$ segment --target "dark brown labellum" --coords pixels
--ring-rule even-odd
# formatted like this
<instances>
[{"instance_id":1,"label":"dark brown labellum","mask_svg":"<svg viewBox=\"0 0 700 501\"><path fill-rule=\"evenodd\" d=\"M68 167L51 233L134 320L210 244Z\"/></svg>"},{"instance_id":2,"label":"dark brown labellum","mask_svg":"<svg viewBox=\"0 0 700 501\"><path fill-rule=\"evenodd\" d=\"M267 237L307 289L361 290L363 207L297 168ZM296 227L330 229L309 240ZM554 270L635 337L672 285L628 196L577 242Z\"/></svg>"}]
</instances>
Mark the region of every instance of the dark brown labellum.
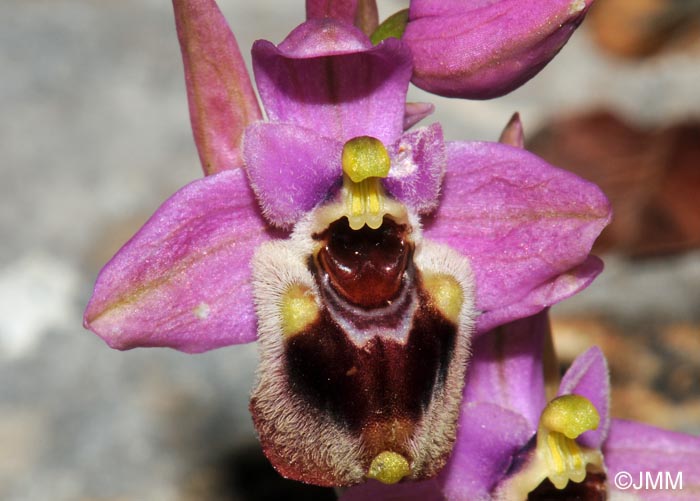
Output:
<instances>
[{"instance_id":1,"label":"dark brown labellum","mask_svg":"<svg viewBox=\"0 0 700 501\"><path fill-rule=\"evenodd\" d=\"M344 217L331 223L325 230L305 240L265 244L254 259L254 276L261 359L258 383L251 400L251 413L265 453L275 467L285 477L321 485L347 486L364 481L374 460L389 453L408 463L406 479L417 480L432 477L443 467L454 442L473 316L470 269L466 260L448 248L423 242L418 254L410 226L386 217L379 229L352 230ZM458 306L459 317L444 314L444 286L439 303L434 297L435 290L422 279L426 272L458 285L451 304ZM297 249L315 249L310 255Z\"/></svg>"}]
</instances>

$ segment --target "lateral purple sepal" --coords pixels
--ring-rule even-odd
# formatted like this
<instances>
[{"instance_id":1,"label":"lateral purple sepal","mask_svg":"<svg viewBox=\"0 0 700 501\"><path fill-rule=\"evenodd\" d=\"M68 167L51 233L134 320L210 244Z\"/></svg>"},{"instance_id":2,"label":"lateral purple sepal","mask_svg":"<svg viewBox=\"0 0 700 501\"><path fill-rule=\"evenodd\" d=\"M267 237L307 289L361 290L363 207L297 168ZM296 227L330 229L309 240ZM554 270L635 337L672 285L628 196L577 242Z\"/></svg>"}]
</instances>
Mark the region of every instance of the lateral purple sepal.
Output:
<instances>
[{"instance_id":1,"label":"lateral purple sepal","mask_svg":"<svg viewBox=\"0 0 700 501\"><path fill-rule=\"evenodd\" d=\"M588 431L577 438L579 443L593 449L599 449L606 439L610 424L610 387L607 363L603 354L599 348L594 346L576 358L563 377L559 389L558 396L569 394L576 394L587 398L594 405L600 416L600 423L597 429Z\"/></svg>"},{"instance_id":2,"label":"lateral purple sepal","mask_svg":"<svg viewBox=\"0 0 700 501\"><path fill-rule=\"evenodd\" d=\"M421 214L426 214L435 210L438 206L440 188L446 167L445 145L441 126L437 123L430 126L406 133L401 137L399 141L388 148L391 159L391 167L388 178L384 179L384 185L392 195Z\"/></svg>"},{"instance_id":3,"label":"lateral purple sepal","mask_svg":"<svg viewBox=\"0 0 700 501\"><path fill-rule=\"evenodd\" d=\"M177 31L183 60L192 130L204 172L208 175L228 169L239 168L242 164L240 143L244 128L250 123L261 120L262 116L253 87L235 38L222 14L214 0L173 0Z\"/></svg>"},{"instance_id":4,"label":"lateral purple sepal","mask_svg":"<svg viewBox=\"0 0 700 501\"><path fill-rule=\"evenodd\" d=\"M164 346L187 352L201 352L228 345L253 341L256 337L256 324L250 280L250 261L255 248L270 238L243 170L238 169L219 173L190 183L166 201L127 244L110 260L100 273L84 316L84 325L104 339L111 347L123 350L141 346Z\"/></svg>"},{"instance_id":5,"label":"lateral purple sepal","mask_svg":"<svg viewBox=\"0 0 700 501\"><path fill-rule=\"evenodd\" d=\"M317 135L314 131L293 125L266 123L256 123L247 129L244 136L243 153L250 181L265 217L273 224L280 227L289 228L305 214L330 195L334 184L340 185L342 171L341 162L342 146L340 142Z\"/></svg>"},{"instance_id":6,"label":"lateral purple sepal","mask_svg":"<svg viewBox=\"0 0 700 501\"><path fill-rule=\"evenodd\" d=\"M477 330L482 332L502 323L535 313L582 288L600 269L600 262L588 257L594 240L609 221L611 214L609 203L598 187L572 174L554 167L525 150L497 143L475 142L447 142L448 167L442 186L442 195L438 209L424 223L424 237L449 245L469 258L476 277L477 307L482 313Z\"/></svg>"},{"instance_id":7,"label":"lateral purple sepal","mask_svg":"<svg viewBox=\"0 0 700 501\"><path fill-rule=\"evenodd\" d=\"M402 39L411 47L415 69L413 83L430 92L445 96L475 99L488 99L508 93L524 83L540 71L559 51L582 21L593 0L545 0L529 3L525 9L521 0L480 0L469 2L454 0L411 0L409 21Z\"/></svg>"},{"instance_id":8,"label":"lateral purple sepal","mask_svg":"<svg viewBox=\"0 0 700 501\"><path fill-rule=\"evenodd\" d=\"M253 67L260 95L270 120L274 122L289 123L314 130L319 134L343 142L358 136L370 135L386 144L391 144L399 138L403 129L405 97L412 70L410 50L398 39L389 39L373 48L366 35L354 27L330 18L309 20L297 28L277 47L268 41L260 40L253 45Z\"/></svg>"}]
</instances>

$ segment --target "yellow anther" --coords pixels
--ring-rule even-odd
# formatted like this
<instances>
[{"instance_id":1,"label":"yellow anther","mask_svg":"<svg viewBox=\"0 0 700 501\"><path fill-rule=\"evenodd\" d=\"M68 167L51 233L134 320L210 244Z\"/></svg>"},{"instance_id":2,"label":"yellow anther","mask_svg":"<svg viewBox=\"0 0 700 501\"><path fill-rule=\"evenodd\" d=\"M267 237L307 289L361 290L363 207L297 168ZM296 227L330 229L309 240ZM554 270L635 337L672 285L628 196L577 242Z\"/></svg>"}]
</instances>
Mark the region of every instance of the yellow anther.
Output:
<instances>
[{"instance_id":1,"label":"yellow anther","mask_svg":"<svg viewBox=\"0 0 700 501\"><path fill-rule=\"evenodd\" d=\"M581 449L574 439L584 432L598 428L600 416L591 402L584 397L577 395L565 395L552 400L546 407L541 416L538 432L537 443L537 453L544 458L547 468L547 475L556 488L563 489L569 481L580 482L586 477L586 464L591 461L586 460Z\"/></svg>"},{"instance_id":2,"label":"yellow anther","mask_svg":"<svg viewBox=\"0 0 700 501\"><path fill-rule=\"evenodd\" d=\"M386 149L382 143L378 139L368 136L361 136L350 140L344 145L342 153L342 165L343 171L354 183L358 183L372 177L384 178L388 175L390 167L390 158Z\"/></svg>"},{"instance_id":3,"label":"yellow anther","mask_svg":"<svg viewBox=\"0 0 700 501\"><path fill-rule=\"evenodd\" d=\"M375 479L385 484L393 484L397 483L411 472L409 463L403 456L397 453L389 451L384 451L376 456L371 463L367 476L369 478Z\"/></svg>"},{"instance_id":4,"label":"yellow anther","mask_svg":"<svg viewBox=\"0 0 700 501\"><path fill-rule=\"evenodd\" d=\"M344 174L344 192L347 215L351 229L358 230L366 225L375 230L381 226L385 212L385 195L380 180L388 175L390 167L390 160L387 150L379 140L368 136L362 136L350 140L344 146L342 156L342 167Z\"/></svg>"},{"instance_id":5,"label":"yellow anther","mask_svg":"<svg viewBox=\"0 0 700 501\"><path fill-rule=\"evenodd\" d=\"M311 324L318 318L319 309L312 293L307 287L299 285L293 285L282 295L281 304L281 324L283 337L291 337L301 332Z\"/></svg>"},{"instance_id":6,"label":"yellow anther","mask_svg":"<svg viewBox=\"0 0 700 501\"><path fill-rule=\"evenodd\" d=\"M462 289L459 283L453 276L442 273L425 273L423 277L424 286L430 295L436 308L448 319L456 323L458 322L464 298Z\"/></svg>"},{"instance_id":7,"label":"yellow anther","mask_svg":"<svg viewBox=\"0 0 700 501\"><path fill-rule=\"evenodd\" d=\"M553 400L547 405L540 418L540 428L544 427L548 430L561 433L572 439L576 438L585 431L596 429L599 425L600 417L596 409L590 401L584 397L577 395L564 395Z\"/></svg>"},{"instance_id":8,"label":"yellow anther","mask_svg":"<svg viewBox=\"0 0 700 501\"><path fill-rule=\"evenodd\" d=\"M564 489L570 480L574 482L582 482L586 477L588 464L594 469L603 467L603 458L600 450L580 446L575 440L581 433L597 428L600 420L598 412L589 400L579 395L566 395L552 400L545 408L541 416L537 434L536 447L524 467L500 486L495 496L498 499L527 499L529 493L536 489L547 477L557 489Z\"/></svg>"}]
</instances>

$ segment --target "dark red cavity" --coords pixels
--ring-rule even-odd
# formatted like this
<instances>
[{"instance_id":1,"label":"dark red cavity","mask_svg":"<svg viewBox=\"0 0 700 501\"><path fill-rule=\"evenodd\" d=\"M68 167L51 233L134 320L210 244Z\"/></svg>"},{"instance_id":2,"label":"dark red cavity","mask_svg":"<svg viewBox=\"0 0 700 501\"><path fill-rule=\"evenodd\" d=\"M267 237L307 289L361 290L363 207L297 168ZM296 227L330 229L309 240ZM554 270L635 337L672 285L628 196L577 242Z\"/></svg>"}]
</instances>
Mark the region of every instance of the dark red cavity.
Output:
<instances>
[{"instance_id":1,"label":"dark red cavity","mask_svg":"<svg viewBox=\"0 0 700 501\"><path fill-rule=\"evenodd\" d=\"M606 480L606 475L601 472L589 472L583 482L577 483L570 481L564 489L559 490L547 478L537 488L528 495L528 501L555 501L559 500L566 501L603 501L608 500Z\"/></svg>"},{"instance_id":2,"label":"dark red cavity","mask_svg":"<svg viewBox=\"0 0 700 501\"><path fill-rule=\"evenodd\" d=\"M342 297L352 304L366 308L375 308L387 305L398 295L407 266L412 254L412 245L406 239L406 227L384 217L381 227L375 230L365 226L358 230L351 230L347 218L343 218L332 223L320 237L325 242L318 254L318 265L322 272L328 275L330 286Z\"/></svg>"}]
</instances>

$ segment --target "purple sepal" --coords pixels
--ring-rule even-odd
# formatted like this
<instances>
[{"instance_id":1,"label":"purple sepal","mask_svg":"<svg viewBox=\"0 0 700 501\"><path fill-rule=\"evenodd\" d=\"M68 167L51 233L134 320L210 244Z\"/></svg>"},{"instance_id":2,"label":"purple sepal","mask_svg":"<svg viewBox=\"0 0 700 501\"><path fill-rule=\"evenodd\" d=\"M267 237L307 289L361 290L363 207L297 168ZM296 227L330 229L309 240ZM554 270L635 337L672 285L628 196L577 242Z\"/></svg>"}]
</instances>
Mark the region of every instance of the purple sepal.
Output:
<instances>
[{"instance_id":1,"label":"purple sepal","mask_svg":"<svg viewBox=\"0 0 700 501\"><path fill-rule=\"evenodd\" d=\"M242 164L240 143L244 128L250 123L261 120L262 116L253 87L235 38L214 0L173 0L176 25L183 60L192 130L204 172L208 175L228 169L239 168Z\"/></svg>"},{"instance_id":2,"label":"purple sepal","mask_svg":"<svg viewBox=\"0 0 700 501\"><path fill-rule=\"evenodd\" d=\"M549 329L548 311L544 311L536 315L508 323L497 328L475 339L472 348L473 356L467 370L463 401L468 402L482 402L494 404L523 416L527 423L531 434L535 434L542 410L546 403L542 359L545 337Z\"/></svg>"},{"instance_id":3,"label":"purple sepal","mask_svg":"<svg viewBox=\"0 0 700 501\"><path fill-rule=\"evenodd\" d=\"M313 131L293 125L261 123L251 125L244 135L243 152L249 178L264 215L273 225L288 228L332 193L333 184L339 184L342 172L341 164L342 144L331 139L319 136Z\"/></svg>"},{"instance_id":4,"label":"purple sepal","mask_svg":"<svg viewBox=\"0 0 700 501\"><path fill-rule=\"evenodd\" d=\"M577 438L578 442L592 449L599 449L607 437L610 424L610 391L609 374L606 360L600 349L594 346L576 358L563 377L559 389L558 396L569 394L576 394L587 398L596 408L600 416L600 423L597 429L588 431Z\"/></svg>"},{"instance_id":5,"label":"purple sepal","mask_svg":"<svg viewBox=\"0 0 700 501\"><path fill-rule=\"evenodd\" d=\"M544 309L572 296L588 287L592 282L603 270L604 264L597 256L589 255L583 263L554 277L550 280L536 286L523 297L516 302L504 307L483 313L477 320L476 334L480 335L497 326L502 325L515 319L528 317L536 314Z\"/></svg>"},{"instance_id":6,"label":"purple sepal","mask_svg":"<svg viewBox=\"0 0 700 501\"><path fill-rule=\"evenodd\" d=\"M298 27L277 47L265 40L256 41L252 50L254 71L261 98L271 121L293 124L314 130L319 134L343 142L358 136L370 135L386 144L393 144L399 137L403 129L405 98L412 68L410 50L398 39L389 39L373 48L367 36L354 27L336 20L326 18L310 20Z\"/></svg>"},{"instance_id":7,"label":"purple sepal","mask_svg":"<svg viewBox=\"0 0 700 501\"><path fill-rule=\"evenodd\" d=\"M111 347L124 350L140 346L164 346L187 352L201 352L228 345L253 341L256 337L256 324L250 280L250 261L255 248L270 238L243 170L237 169L219 173L190 183L165 202L130 241L107 263L98 276L94 291L84 315L84 325L102 337Z\"/></svg>"},{"instance_id":8,"label":"purple sepal","mask_svg":"<svg viewBox=\"0 0 700 501\"><path fill-rule=\"evenodd\" d=\"M477 328L479 333L512 320L533 314L581 289L600 271L601 263L589 255L592 243L611 218L609 202L598 187L572 174L554 167L525 150L497 143L473 142L447 142L448 167L442 186L442 195L439 207L424 223L424 237L449 245L469 258L476 277L477 307L482 313Z\"/></svg>"},{"instance_id":9,"label":"purple sepal","mask_svg":"<svg viewBox=\"0 0 700 501\"><path fill-rule=\"evenodd\" d=\"M544 0L529 3L525 9L521 0L479 0L467 2L460 0L411 0L409 19L403 38L413 52L414 70L413 83L430 92L445 96L478 99L486 99L500 96L514 90L535 75L555 56L584 18L593 0Z\"/></svg>"},{"instance_id":10,"label":"purple sepal","mask_svg":"<svg viewBox=\"0 0 700 501\"><path fill-rule=\"evenodd\" d=\"M428 127L405 133L398 142L388 148L391 159L391 167L388 178L384 180L384 185L392 195L421 214L426 214L435 210L438 206L440 189L446 166L445 145L441 126L436 123Z\"/></svg>"}]
</instances>

